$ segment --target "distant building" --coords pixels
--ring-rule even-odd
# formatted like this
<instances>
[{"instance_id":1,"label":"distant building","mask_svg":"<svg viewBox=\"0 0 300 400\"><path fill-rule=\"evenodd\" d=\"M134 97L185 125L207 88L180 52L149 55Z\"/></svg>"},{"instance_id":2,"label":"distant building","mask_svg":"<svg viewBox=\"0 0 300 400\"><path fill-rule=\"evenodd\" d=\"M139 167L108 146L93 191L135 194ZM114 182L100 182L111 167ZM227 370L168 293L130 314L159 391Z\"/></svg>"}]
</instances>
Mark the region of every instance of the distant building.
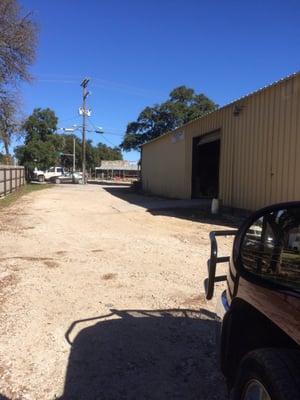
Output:
<instances>
[{"instance_id":1,"label":"distant building","mask_svg":"<svg viewBox=\"0 0 300 400\"><path fill-rule=\"evenodd\" d=\"M138 162L134 161L116 160L114 161L101 161L101 166L95 168L95 178L98 179L128 179L139 178L139 167Z\"/></svg>"}]
</instances>

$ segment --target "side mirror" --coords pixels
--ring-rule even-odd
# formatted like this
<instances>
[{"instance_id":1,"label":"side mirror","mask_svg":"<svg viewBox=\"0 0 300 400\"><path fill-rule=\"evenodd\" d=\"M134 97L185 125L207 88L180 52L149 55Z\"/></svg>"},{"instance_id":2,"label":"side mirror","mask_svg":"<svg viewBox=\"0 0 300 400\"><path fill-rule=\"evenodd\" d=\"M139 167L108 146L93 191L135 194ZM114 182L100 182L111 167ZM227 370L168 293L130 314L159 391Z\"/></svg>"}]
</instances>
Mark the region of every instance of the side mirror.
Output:
<instances>
[{"instance_id":1,"label":"side mirror","mask_svg":"<svg viewBox=\"0 0 300 400\"><path fill-rule=\"evenodd\" d=\"M237 231L235 230L225 230L223 231L213 231L209 234L211 245L211 251L210 258L207 263L208 274L208 278L204 279L204 286L207 300L211 300L214 294L214 289L215 283L227 280L226 279L226 275L220 275L216 276L216 268L218 263L224 263L229 262L230 258L229 256L221 257L218 256L218 250L217 237L224 236L236 235Z\"/></svg>"},{"instance_id":2,"label":"side mirror","mask_svg":"<svg viewBox=\"0 0 300 400\"><path fill-rule=\"evenodd\" d=\"M233 255L235 265L239 274L244 278L255 283L275 289L290 290L296 292L300 292L300 202L290 202L271 206L261 210L252 215L241 228L236 238Z\"/></svg>"}]
</instances>

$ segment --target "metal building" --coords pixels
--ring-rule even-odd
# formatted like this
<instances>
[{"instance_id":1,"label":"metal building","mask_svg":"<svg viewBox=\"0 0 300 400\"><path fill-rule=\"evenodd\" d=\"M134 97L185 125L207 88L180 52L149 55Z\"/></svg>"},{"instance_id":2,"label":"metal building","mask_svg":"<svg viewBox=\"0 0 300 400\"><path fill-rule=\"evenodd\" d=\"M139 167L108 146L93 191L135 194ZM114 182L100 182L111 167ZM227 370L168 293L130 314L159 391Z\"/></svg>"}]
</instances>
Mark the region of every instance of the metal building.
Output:
<instances>
[{"instance_id":1,"label":"metal building","mask_svg":"<svg viewBox=\"0 0 300 400\"><path fill-rule=\"evenodd\" d=\"M172 132L167 133L143 145L142 150L142 179L143 189L147 192L168 197L183 199L213 197L219 198L224 206L247 210L253 210L271 203L300 199L300 73L296 73L233 102L217 110L190 122Z\"/></svg>"},{"instance_id":2,"label":"metal building","mask_svg":"<svg viewBox=\"0 0 300 400\"><path fill-rule=\"evenodd\" d=\"M108 179L112 179L117 178L121 179L132 178L139 178L139 166L136 161L116 160L107 160L109 161L101 160L101 166L95 168L95 178Z\"/></svg>"}]
</instances>

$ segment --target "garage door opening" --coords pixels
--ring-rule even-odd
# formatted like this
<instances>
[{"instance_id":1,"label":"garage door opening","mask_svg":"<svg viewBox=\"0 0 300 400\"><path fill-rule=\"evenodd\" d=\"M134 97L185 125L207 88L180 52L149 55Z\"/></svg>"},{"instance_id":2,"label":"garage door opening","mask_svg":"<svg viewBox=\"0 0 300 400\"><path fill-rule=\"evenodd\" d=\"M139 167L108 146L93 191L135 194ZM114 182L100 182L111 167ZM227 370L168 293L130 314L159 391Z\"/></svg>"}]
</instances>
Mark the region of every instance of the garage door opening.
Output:
<instances>
[{"instance_id":1,"label":"garage door opening","mask_svg":"<svg viewBox=\"0 0 300 400\"><path fill-rule=\"evenodd\" d=\"M211 134L200 137L193 138L193 156L192 179L192 198L218 198L219 190L219 172L220 150L220 132L218 131Z\"/></svg>"}]
</instances>

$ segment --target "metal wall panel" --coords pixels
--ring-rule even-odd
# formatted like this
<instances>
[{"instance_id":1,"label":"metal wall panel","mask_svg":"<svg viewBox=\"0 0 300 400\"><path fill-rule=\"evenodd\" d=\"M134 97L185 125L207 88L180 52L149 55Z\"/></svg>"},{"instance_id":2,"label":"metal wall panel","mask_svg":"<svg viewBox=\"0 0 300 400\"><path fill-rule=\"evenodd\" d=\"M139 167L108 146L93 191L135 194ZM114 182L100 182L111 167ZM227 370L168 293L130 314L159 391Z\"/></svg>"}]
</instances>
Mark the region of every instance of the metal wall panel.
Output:
<instances>
[{"instance_id":1,"label":"metal wall panel","mask_svg":"<svg viewBox=\"0 0 300 400\"><path fill-rule=\"evenodd\" d=\"M184 139L179 147L165 146L171 134L166 135L143 146L142 169L143 181L147 180L147 189L154 193L172 197L191 198L192 154L192 142L194 137L203 135L220 128L221 134L220 180L220 198L225 206L253 210L271 203L300 199L300 180L298 176L300 169L300 74L292 76L243 98L201 118L195 120L178 129L178 131L184 131ZM239 115L234 115L236 106L240 107ZM178 179L174 179L173 172L175 168Z\"/></svg>"},{"instance_id":2,"label":"metal wall panel","mask_svg":"<svg viewBox=\"0 0 300 400\"><path fill-rule=\"evenodd\" d=\"M168 135L161 138L157 141L152 142L150 150L143 148L142 157L142 173L143 189L147 192L172 198L186 198L185 179L185 141L184 137L174 142L172 135Z\"/></svg>"}]
</instances>

